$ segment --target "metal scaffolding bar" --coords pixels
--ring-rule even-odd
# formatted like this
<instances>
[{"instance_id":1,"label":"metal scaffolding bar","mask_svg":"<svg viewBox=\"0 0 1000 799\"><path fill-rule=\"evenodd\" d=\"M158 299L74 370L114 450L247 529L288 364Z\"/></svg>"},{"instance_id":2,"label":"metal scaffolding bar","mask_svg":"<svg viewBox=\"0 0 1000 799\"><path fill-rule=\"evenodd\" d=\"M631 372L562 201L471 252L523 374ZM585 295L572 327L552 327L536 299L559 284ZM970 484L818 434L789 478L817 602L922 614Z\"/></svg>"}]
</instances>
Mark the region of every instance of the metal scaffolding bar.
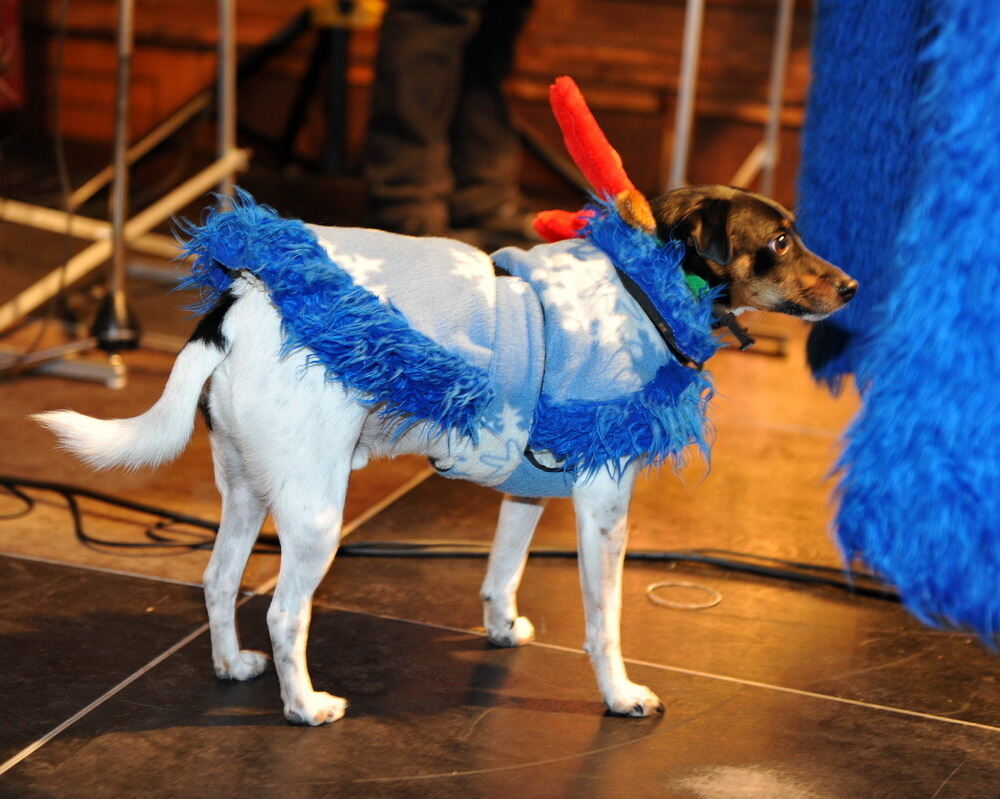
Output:
<instances>
[{"instance_id":1,"label":"metal scaffolding bar","mask_svg":"<svg viewBox=\"0 0 1000 799\"><path fill-rule=\"evenodd\" d=\"M236 82L235 43L235 0L219 0L219 21L217 83L218 114L217 119L217 158L222 159L236 147ZM233 190L232 174L223 177L217 189L220 194L231 195Z\"/></svg>"},{"instance_id":2,"label":"metal scaffolding bar","mask_svg":"<svg viewBox=\"0 0 1000 799\"><path fill-rule=\"evenodd\" d=\"M693 126L695 101L704 9L704 0L688 0L685 15L685 19L680 77L679 82L672 156L667 189L673 189L685 185L690 146L691 133Z\"/></svg>"},{"instance_id":3,"label":"metal scaffolding bar","mask_svg":"<svg viewBox=\"0 0 1000 799\"><path fill-rule=\"evenodd\" d=\"M11 200L0 201L0 219L43 229L80 235L95 241L31 286L0 307L0 331L4 331L55 295L111 258L116 267L112 290L124 289L124 257L126 244L167 257L178 254L176 248L167 237L150 234L151 229L215 186L225 192L231 191L233 174L247 167L250 151L235 148L235 0L219 0L220 38L217 92L219 129L218 159L133 217L128 217L128 166L158 144L208 104L211 91L195 97L133 147L128 147L129 82L134 14L134 0L119 0L118 75L118 98L116 112L114 162L70 195L70 208L75 208L112 179L111 223L107 223Z\"/></svg>"},{"instance_id":4,"label":"metal scaffolding bar","mask_svg":"<svg viewBox=\"0 0 1000 799\"><path fill-rule=\"evenodd\" d=\"M763 140L753 148L730 181L733 185L747 187L761 174L760 191L769 196L773 191L775 174L780 152L780 136L783 96L794 14L794 0L778 0L776 26L772 45L769 87L768 114ZM666 189L673 189L686 185L697 90L697 79L704 15L704 0L687 0L683 42L669 174L666 179Z\"/></svg>"},{"instance_id":5,"label":"metal scaffolding bar","mask_svg":"<svg viewBox=\"0 0 1000 799\"><path fill-rule=\"evenodd\" d=\"M125 240L136 238L146 233L184 206L215 186L225 177L245 168L249 159L249 150L235 149L226 156L182 184L128 221L123 228ZM108 237L94 242L64 264L0 307L0 331L4 330L54 296L61 288L78 280L106 261L112 253L112 243Z\"/></svg>"},{"instance_id":6,"label":"metal scaffolding bar","mask_svg":"<svg viewBox=\"0 0 1000 799\"><path fill-rule=\"evenodd\" d=\"M769 112L764 141L766 149L766 156L763 166L760 188L762 194L770 196L773 192L776 169L780 153L780 140L781 114L794 8L794 0L779 0L778 16L772 50L769 97Z\"/></svg>"}]
</instances>

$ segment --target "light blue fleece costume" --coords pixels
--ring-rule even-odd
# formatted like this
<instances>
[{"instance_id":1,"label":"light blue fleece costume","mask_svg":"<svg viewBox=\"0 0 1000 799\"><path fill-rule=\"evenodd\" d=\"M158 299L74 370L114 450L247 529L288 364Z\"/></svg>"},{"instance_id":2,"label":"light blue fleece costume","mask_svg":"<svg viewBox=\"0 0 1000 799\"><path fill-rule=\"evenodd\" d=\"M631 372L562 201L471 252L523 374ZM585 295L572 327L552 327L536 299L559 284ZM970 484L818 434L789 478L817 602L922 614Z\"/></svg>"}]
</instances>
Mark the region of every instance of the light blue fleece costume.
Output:
<instances>
[{"instance_id":1,"label":"light blue fleece costume","mask_svg":"<svg viewBox=\"0 0 1000 799\"><path fill-rule=\"evenodd\" d=\"M285 352L308 347L310 364L359 393L359 397L404 424L427 423L428 435L447 436L449 457L435 462L439 472L524 496L567 496L577 476L604 467L616 473L628 462L656 463L679 457L690 443L705 447L704 410L711 391L706 374L678 363L634 298L623 288L616 266L638 283L670 326L680 350L699 363L711 356L717 345L710 333L711 296L694 297L683 280L680 245L660 242L625 225L609 206L601 206L587 229L587 237L522 249L505 248L489 256L456 240L406 237L367 229L320 227L282 218L241 191L232 210L214 209L200 227L188 226L187 251L196 257L187 285L206 288L205 305L213 303L241 269L260 277L282 317Z\"/></svg>"}]
</instances>

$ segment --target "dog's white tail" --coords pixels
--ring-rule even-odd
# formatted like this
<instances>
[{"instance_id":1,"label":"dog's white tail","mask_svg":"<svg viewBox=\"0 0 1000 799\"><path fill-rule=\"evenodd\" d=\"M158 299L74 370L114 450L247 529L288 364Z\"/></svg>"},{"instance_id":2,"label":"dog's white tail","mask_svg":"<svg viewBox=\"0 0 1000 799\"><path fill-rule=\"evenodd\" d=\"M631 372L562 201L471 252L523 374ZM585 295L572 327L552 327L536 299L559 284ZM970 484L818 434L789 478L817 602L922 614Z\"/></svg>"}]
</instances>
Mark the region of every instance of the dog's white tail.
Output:
<instances>
[{"instance_id":1,"label":"dog's white tail","mask_svg":"<svg viewBox=\"0 0 1000 799\"><path fill-rule=\"evenodd\" d=\"M163 393L154 405L144 413L133 418L101 420L68 410L53 411L36 414L31 417L51 430L58 436L61 445L94 468L99 469L121 466L131 470L147 465L155 466L174 458L184 449L192 433L198 401L204 384L225 356L228 348L205 340L192 340L182 349L175 362Z\"/></svg>"}]
</instances>

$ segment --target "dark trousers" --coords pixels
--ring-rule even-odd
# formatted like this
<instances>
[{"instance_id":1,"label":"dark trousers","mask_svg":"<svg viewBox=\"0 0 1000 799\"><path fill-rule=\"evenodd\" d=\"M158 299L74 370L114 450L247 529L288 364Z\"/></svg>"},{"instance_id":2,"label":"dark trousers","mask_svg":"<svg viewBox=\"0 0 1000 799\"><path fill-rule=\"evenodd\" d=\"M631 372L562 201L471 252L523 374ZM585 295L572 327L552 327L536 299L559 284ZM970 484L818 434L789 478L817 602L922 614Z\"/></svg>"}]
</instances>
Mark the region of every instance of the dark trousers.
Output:
<instances>
[{"instance_id":1,"label":"dark trousers","mask_svg":"<svg viewBox=\"0 0 1000 799\"><path fill-rule=\"evenodd\" d=\"M450 226L471 224L517 196L518 150L501 82L510 73L515 41L530 8L531 0L392 0L383 21L372 100L365 169L369 225L412 233L438 233Z\"/></svg>"}]
</instances>

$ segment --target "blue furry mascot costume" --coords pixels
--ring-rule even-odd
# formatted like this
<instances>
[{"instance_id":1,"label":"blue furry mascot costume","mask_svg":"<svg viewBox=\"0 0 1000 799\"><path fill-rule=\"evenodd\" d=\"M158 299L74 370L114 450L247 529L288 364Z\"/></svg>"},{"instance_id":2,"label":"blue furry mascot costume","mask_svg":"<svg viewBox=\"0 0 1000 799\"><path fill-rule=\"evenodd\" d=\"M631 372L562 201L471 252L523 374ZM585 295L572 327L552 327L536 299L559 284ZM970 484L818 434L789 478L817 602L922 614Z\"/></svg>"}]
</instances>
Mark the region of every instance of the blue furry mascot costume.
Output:
<instances>
[{"instance_id":1,"label":"blue furry mascot costume","mask_svg":"<svg viewBox=\"0 0 1000 799\"><path fill-rule=\"evenodd\" d=\"M863 409L848 432L841 461L840 506L836 524L845 555L861 558L897 585L908 607L926 622L972 628L995 646L1000 627L1000 343L995 308L1000 275L1000 4L981 0L819 0L814 48L814 80L807 115L800 186L799 225L818 253L852 273L863 286L856 300L836 319L816 325L809 340L810 361L817 378L836 388L852 373L863 397Z\"/></svg>"}]
</instances>

